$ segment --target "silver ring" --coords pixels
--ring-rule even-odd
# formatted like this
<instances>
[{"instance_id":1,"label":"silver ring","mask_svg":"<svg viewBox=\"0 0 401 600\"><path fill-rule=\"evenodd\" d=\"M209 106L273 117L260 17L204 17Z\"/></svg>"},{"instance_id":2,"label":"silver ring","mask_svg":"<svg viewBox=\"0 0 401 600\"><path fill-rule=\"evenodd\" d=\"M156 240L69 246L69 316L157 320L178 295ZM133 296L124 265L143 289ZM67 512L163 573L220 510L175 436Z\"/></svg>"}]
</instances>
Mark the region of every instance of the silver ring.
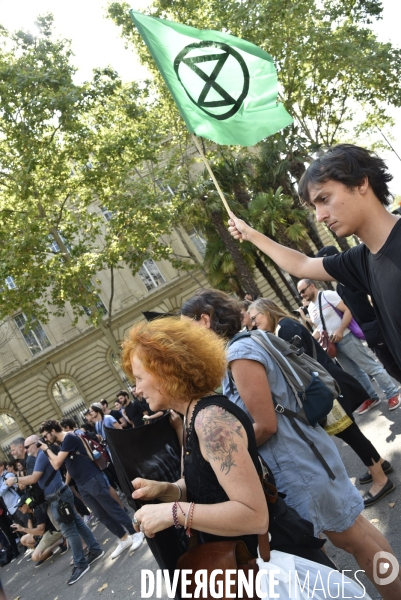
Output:
<instances>
[{"instance_id":1,"label":"silver ring","mask_svg":"<svg viewBox=\"0 0 401 600\"><path fill-rule=\"evenodd\" d=\"M140 525L140 528L139 526L141 532L145 531L144 530L142 525Z\"/></svg>"},{"instance_id":2,"label":"silver ring","mask_svg":"<svg viewBox=\"0 0 401 600\"><path fill-rule=\"evenodd\" d=\"M138 525L139 524L137 519L134 513L133 519L133 523L134 525Z\"/></svg>"}]
</instances>

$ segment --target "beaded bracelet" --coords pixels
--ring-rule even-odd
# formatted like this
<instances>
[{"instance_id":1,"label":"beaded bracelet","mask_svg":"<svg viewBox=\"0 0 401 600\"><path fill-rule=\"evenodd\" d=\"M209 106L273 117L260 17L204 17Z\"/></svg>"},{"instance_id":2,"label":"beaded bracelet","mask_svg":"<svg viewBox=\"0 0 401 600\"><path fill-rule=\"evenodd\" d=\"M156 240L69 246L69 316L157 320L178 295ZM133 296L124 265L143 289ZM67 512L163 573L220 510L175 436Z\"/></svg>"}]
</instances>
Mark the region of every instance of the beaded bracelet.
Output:
<instances>
[{"instance_id":1,"label":"beaded bracelet","mask_svg":"<svg viewBox=\"0 0 401 600\"><path fill-rule=\"evenodd\" d=\"M178 519L177 508L179 507L181 511L185 518L186 518L186 515L179 503L178 500L176 503L175 501L172 507L172 511L173 523L176 529L180 528L182 527L179 522Z\"/></svg>"}]
</instances>

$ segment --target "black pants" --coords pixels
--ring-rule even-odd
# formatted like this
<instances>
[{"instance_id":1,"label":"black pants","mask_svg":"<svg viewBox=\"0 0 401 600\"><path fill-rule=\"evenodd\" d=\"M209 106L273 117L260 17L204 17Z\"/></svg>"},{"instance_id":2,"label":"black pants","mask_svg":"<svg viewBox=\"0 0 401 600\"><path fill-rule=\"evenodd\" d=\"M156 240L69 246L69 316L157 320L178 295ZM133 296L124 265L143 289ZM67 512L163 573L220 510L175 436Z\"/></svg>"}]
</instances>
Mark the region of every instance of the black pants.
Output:
<instances>
[{"instance_id":1,"label":"black pants","mask_svg":"<svg viewBox=\"0 0 401 600\"><path fill-rule=\"evenodd\" d=\"M366 436L362 432L354 421L350 426L340 433L336 434L336 437L340 438L352 448L366 466L370 468L373 464L373 461L377 462L380 460L380 456L376 449Z\"/></svg>"}]
</instances>

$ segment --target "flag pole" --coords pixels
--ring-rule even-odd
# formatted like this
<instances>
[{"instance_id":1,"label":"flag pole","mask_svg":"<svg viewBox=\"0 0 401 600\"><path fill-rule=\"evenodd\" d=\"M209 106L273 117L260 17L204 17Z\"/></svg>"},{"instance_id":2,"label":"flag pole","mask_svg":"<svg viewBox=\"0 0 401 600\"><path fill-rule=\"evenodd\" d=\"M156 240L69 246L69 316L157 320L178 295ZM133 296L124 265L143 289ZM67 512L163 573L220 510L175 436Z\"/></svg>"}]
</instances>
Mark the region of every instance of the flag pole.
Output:
<instances>
[{"instance_id":1,"label":"flag pole","mask_svg":"<svg viewBox=\"0 0 401 600\"><path fill-rule=\"evenodd\" d=\"M197 136L191 132L191 136L198 151L211 177L219 195L227 212L230 217L231 210L216 179L208 161L206 157L203 152L201 145L200 146Z\"/></svg>"}]
</instances>

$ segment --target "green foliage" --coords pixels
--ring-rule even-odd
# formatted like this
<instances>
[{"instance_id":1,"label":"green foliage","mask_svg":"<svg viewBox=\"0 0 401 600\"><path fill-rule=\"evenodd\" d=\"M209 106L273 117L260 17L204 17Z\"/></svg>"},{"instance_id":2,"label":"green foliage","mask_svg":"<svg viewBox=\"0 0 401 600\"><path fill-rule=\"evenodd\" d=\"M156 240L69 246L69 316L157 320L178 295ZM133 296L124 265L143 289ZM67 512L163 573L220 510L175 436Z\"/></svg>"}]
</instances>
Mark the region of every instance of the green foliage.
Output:
<instances>
[{"instance_id":1,"label":"green foliage","mask_svg":"<svg viewBox=\"0 0 401 600\"><path fill-rule=\"evenodd\" d=\"M296 0L230 0L226 2L215 0L176 0L154 0L149 12L153 15L171 19L202 29L214 29L227 32L254 43L271 54L275 61L282 90L282 99L311 148L335 144L351 126L365 127L375 118L384 126L389 118L388 105L399 106L401 101L400 72L401 51L390 44L379 42L368 25L381 17L382 7L380 0ZM128 16L128 5L124 2L112 2L108 13L121 28L123 36L135 45L141 59L156 74L155 65ZM169 96L165 86L157 78L160 95Z\"/></svg>"},{"instance_id":2,"label":"green foliage","mask_svg":"<svg viewBox=\"0 0 401 600\"><path fill-rule=\"evenodd\" d=\"M2 29L0 37L0 282L11 276L17 286L13 288L3 287L0 302L0 319L20 308L29 317L47 320L49 309L61 315L68 300L76 315L83 314L83 306L91 307L91 322L98 322L103 312L96 309L98 289L94 283L96 274L108 267L120 268L124 260L135 273L147 257L168 257L170 249L160 242L160 236L171 230L175 207L170 194L159 189L154 181L163 174L154 166L153 177L133 177L136 168L157 163L166 132L162 127L154 128L154 116L158 109L155 101L150 98L146 85L123 84L112 69L96 70L92 81L77 86L73 80L74 70L68 41L52 39L52 17L39 18L40 35L36 37L19 31L15 36ZM112 217L107 223L100 208L109 210Z\"/></svg>"}]
</instances>

